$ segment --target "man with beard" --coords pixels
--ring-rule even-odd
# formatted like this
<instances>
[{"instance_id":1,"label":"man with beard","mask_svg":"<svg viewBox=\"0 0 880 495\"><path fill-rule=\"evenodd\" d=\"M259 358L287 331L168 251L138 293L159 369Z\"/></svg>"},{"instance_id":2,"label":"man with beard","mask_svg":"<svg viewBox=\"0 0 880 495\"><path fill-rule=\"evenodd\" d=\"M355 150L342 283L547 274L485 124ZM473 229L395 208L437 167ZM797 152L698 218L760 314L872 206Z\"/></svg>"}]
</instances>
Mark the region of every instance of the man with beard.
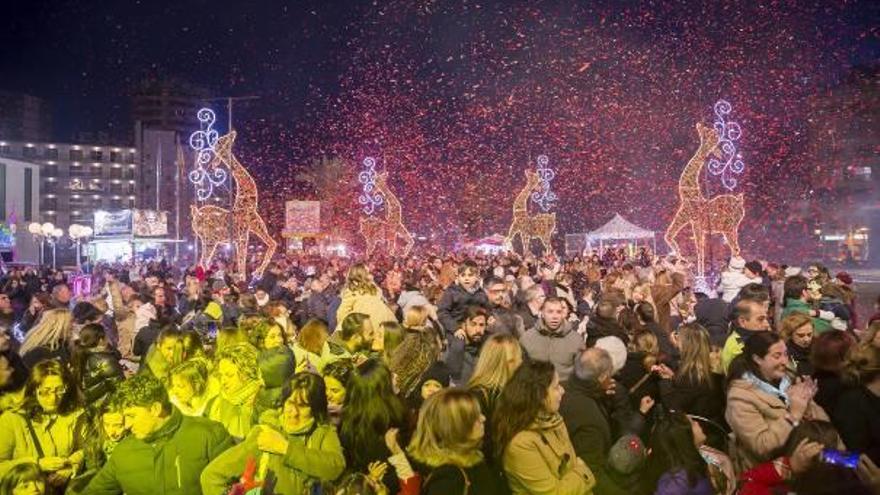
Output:
<instances>
[{"instance_id":1,"label":"man with beard","mask_svg":"<svg viewBox=\"0 0 880 495\"><path fill-rule=\"evenodd\" d=\"M473 373L485 335L489 314L485 309L479 306L469 306L461 323L453 338L449 342L444 361L450 369L452 382L457 386L465 385Z\"/></svg>"},{"instance_id":2,"label":"man with beard","mask_svg":"<svg viewBox=\"0 0 880 495\"><path fill-rule=\"evenodd\" d=\"M345 317L339 329L328 339L330 352L333 356L332 361L343 359L351 359L356 366L366 360L372 347L375 334L375 329L368 315L360 313L351 313Z\"/></svg>"},{"instance_id":3,"label":"man with beard","mask_svg":"<svg viewBox=\"0 0 880 495\"><path fill-rule=\"evenodd\" d=\"M505 300L508 293L506 284L503 280L494 276L486 278L484 285L489 301L489 314L487 332L491 334L501 333L510 335L519 338L525 333L524 323L522 317L509 308Z\"/></svg>"},{"instance_id":4,"label":"man with beard","mask_svg":"<svg viewBox=\"0 0 880 495\"><path fill-rule=\"evenodd\" d=\"M548 361L554 364L561 382L567 380L573 371L574 359L584 347L584 343L580 335L576 332L572 323L565 320L566 310L564 301L556 296L545 299L542 309L541 316L536 325L524 334L521 340L521 345L531 359L535 360Z\"/></svg>"}]
</instances>

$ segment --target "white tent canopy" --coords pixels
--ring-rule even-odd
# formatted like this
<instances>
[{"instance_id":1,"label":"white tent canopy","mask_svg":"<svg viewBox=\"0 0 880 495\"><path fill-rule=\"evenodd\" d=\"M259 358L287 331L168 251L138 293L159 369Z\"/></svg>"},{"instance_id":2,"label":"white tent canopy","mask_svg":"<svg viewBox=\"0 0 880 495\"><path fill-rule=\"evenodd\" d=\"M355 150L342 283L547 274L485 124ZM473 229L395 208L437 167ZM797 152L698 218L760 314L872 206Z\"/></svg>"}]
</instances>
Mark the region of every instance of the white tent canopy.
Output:
<instances>
[{"instance_id":1,"label":"white tent canopy","mask_svg":"<svg viewBox=\"0 0 880 495\"><path fill-rule=\"evenodd\" d=\"M618 214L615 214L611 220L601 227L587 234L587 238L591 240L635 239L650 238L654 238L654 232L637 226L628 221Z\"/></svg>"}]
</instances>

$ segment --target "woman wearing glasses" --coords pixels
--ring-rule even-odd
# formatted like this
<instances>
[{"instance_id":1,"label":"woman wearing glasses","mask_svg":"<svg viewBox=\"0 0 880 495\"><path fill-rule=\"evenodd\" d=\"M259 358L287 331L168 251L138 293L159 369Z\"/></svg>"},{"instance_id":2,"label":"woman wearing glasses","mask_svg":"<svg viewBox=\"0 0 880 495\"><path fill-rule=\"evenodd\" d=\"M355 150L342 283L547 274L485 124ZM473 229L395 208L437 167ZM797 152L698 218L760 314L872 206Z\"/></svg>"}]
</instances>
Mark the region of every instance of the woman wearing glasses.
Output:
<instances>
[{"instance_id":1,"label":"woman wearing glasses","mask_svg":"<svg viewBox=\"0 0 880 495\"><path fill-rule=\"evenodd\" d=\"M35 461L48 476L49 485L60 490L83 462L83 454L80 448L81 441L76 436L75 431L83 411L78 402L76 385L62 364L57 359L38 362L32 369L25 388L24 404L19 411L6 411L0 418L0 474L4 474L18 464Z\"/></svg>"}]
</instances>

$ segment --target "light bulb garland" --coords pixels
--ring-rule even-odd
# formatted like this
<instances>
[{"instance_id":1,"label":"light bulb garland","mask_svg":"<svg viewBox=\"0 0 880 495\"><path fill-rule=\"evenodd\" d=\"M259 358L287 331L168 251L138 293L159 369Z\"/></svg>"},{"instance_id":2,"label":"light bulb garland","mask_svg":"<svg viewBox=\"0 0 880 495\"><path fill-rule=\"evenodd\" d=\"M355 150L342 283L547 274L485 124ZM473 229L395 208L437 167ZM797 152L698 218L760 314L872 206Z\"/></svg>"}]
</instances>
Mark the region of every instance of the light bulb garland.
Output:
<instances>
[{"instance_id":1,"label":"light bulb garland","mask_svg":"<svg viewBox=\"0 0 880 495\"><path fill-rule=\"evenodd\" d=\"M728 101L721 99L716 102L714 106L715 119L714 128L719 137L719 148L722 154L721 159L711 158L708 162L708 170L712 175L721 176L722 185L730 191L734 190L739 182L732 174L742 174L745 168L741 155L738 151L735 142L739 140L742 134L741 128L738 123L726 119L732 110L732 106Z\"/></svg>"},{"instance_id":2,"label":"light bulb garland","mask_svg":"<svg viewBox=\"0 0 880 495\"><path fill-rule=\"evenodd\" d=\"M365 169L358 174L358 179L362 185L362 193L358 198L364 214L360 219L359 230L365 240L367 257L371 256L380 245L384 245L387 253L392 256L407 256L415 243L413 237L402 222L402 207L397 197L387 185L388 171L379 173L375 171L376 163L374 157L366 157L363 162ZM376 208L384 205L384 218L374 215Z\"/></svg>"},{"instance_id":3,"label":"light bulb garland","mask_svg":"<svg viewBox=\"0 0 880 495\"><path fill-rule=\"evenodd\" d=\"M221 163L228 167L236 187L231 211L214 205L206 205L199 207L195 204L191 205L192 221L192 228L201 245L200 262L203 266L209 266L219 244L230 241L230 232L236 248L237 264L237 272L244 275L246 271L249 239L251 233L259 238L266 247L262 260L254 271L255 276L262 276L276 249L277 243L269 234L264 221L258 212L258 191L253 178L231 151L236 135L235 130L216 139L212 151L212 158L207 167L217 170ZM230 226L230 213L232 217Z\"/></svg>"},{"instance_id":4,"label":"light bulb garland","mask_svg":"<svg viewBox=\"0 0 880 495\"><path fill-rule=\"evenodd\" d=\"M538 188L542 188L539 193L544 191L543 180L538 171L526 170L526 185L517 195L513 204L513 218L505 243L508 249L512 249L514 238L519 236L523 246L523 253L530 253L530 242L533 237L538 239L546 252L552 248L551 241L552 236L556 229L556 213L540 213L532 215L528 214L528 203L530 198L534 199L534 191ZM539 157L539 166L546 165L548 161L544 161Z\"/></svg>"},{"instance_id":5,"label":"light bulb garland","mask_svg":"<svg viewBox=\"0 0 880 495\"><path fill-rule=\"evenodd\" d=\"M375 169L376 165L376 160L372 157L366 157L363 161L364 169L358 175L358 180L362 185L362 193L359 197L358 200L361 205L364 213L371 216L375 213L376 208L382 205L384 201L383 196L376 188L377 173Z\"/></svg>"},{"instance_id":6,"label":"light bulb garland","mask_svg":"<svg viewBox=\"0 0 880 495\"><path fill-rule=\"evenodd\" d=\"M197 113L197 118L200 123L201 129L192 133L189 139L189 145L196 152L195 167L188 175L190 181L196 188L196 195L199 201L205 201L212 196L214 188L226 182L228 176L226 170L210 166L215 156L215 149L219 136L213 125L216 121L216 116L213 110L206 108L202 108Z\"/></svg>"},{"instance_id":7,"label":"light bulb garland","mask_svg":"<svg viewBox=\"0 0 880 495\"><path fill-rule=\"evenodd\" d=\"M549 167L549 160L548 156L542 154L537 157L537 167L536 171L540 185L540 189L532 193L531 198L545 213L550 210L557 199L556 193L552 192L550 183L555 177L555 171Z\"/></svg>"}]
</instances>

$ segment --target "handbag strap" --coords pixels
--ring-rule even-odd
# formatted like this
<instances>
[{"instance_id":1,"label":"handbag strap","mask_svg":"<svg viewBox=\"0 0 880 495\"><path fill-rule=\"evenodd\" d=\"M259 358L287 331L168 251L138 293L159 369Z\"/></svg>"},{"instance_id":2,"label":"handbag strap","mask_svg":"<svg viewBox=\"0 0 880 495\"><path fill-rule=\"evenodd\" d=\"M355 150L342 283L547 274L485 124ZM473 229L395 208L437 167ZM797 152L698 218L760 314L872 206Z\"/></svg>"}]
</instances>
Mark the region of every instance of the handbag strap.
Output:
<instances>
[{"instance_id":1,"label":"handbag strap","mask_svg":"<svg viewBox=\"0 0 880 495\"><path fill-rule=\"evenodd\" d=\"M37 458L40 459L44 457L44 452L37 436L34 428L30 418L26 417L23 417L26 423L26 426L30 435L38 455Z\"/></svg>"},{"instance_id":2,"label":"handbag strap","mask_svg":"<svg viewBox=\"0 0 880 495\"><path fill-rule=\"evenodd\" d=\"M470 481L465 470L461 467L456 465L455 467L459 470L463 478L464 482L464 489L461 495L469 495L471 482ZM436 470L432 470L429 474L425 480L423 485L423 489L427 487L431 482Z\"/></svg>"}]
</instances>

